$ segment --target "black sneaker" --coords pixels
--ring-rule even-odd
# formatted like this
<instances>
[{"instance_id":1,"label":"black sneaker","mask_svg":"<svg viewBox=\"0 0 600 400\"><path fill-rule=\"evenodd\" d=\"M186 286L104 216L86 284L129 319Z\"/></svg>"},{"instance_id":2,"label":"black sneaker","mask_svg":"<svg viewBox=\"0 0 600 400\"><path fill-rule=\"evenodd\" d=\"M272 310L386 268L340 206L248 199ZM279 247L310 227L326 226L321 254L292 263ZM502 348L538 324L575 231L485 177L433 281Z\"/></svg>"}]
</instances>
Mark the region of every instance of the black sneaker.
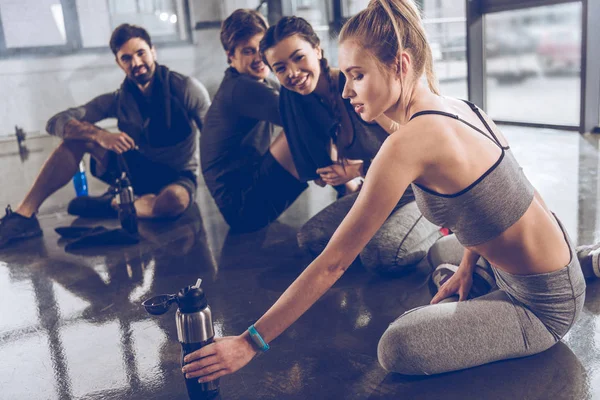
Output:
<instances>
[{"instance_id":1,"label":"black sneaker","mask_svg":"<svg viewBox=\"0 0 600 400\"><path fill-rule=\"evenodd\" d=\"M6 215L0 219L0 248L6 247L10 243L20 240L40 236L43 234L37 218L35 214L28 218L12 211L10 205L6 207Z\"/></svg>"},{"instance_id":2,"label":"black sneaker","mask_svg":"<svg viewBox=\"0 0 600 400\"><path fill-rule=\"evenodd\" d=\"M79 196L70 201L67 212L72 215L88 218L114 218L118 216L118 212L113 208L111 204L114 196L110 188L107 192L100 196Z\"/></svg>"}]
</instances>

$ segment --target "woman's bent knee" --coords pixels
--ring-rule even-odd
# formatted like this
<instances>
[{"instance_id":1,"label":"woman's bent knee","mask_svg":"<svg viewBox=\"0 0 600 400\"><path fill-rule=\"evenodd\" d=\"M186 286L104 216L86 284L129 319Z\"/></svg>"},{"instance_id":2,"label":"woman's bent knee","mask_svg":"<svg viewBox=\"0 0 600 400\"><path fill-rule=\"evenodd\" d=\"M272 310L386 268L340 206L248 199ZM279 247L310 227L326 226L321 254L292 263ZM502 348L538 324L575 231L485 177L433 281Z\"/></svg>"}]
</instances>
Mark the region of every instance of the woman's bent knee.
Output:
<instances>
[{"instance_id":1,"label":"woman's bent knee","mask_svg":"<svg viewBox=\"0 0 600 400\"><path fill-rule=\"evenodd\" d=\"M396 273L406 271L407 267L412 267L422 260L426 255L428 250L441 235L438 228L424 218L418 209L416 203L412 202L394 211L363 250L360 255L361 261L367 269L380 273Z\"/></svg>"},{"instance_id":2,"label":"woman's bent knee","mask_svg":"<svg viewBox=\"0 0 600 400\"><path fill-rule=\"evenodd\" d=\"M380 274L389 274L398 273L412 269L425 255L426 251L401 252L402 249L390 248L386 244L382 245L376 241L367 244L360 254L360 259L363 266L369 271Z\"/></svg>"},{"instance_id":3,"label":"woman's bent knee","mask_svg":"<svg viewBox=\"0 0 600 400\"><path fill-rule=\"evenodd\" d=\"M298 246L307 253L314 257L318 256L325 248L329 240L329 234L317 226L313 226L309 221L301 228L297 235Z\"/></svg>"},{"instance_id":4,"label":"woman's bent knee","mask_svg":"<svg viewBox=\"0 0 600 400\"><path fill-rule=\"evenodd\" d=\"M424 357L427 349L419 347L411 342L418 339L399 323L395 321L384 333L379 342L377 352L379 364L387 371L407 375L429 375L425 367L426 361Z\"/></svg>"},{"instance_id":5,"label":"woman's bent knee","mask_svg":"<svg viewBox=\"0 0 600 400\"><path fill-rule=\"evenodd\" d=\"M396 232L388 232L384 229L377 233L375 237L367 244L360 254L360 260L366 269L379 274L393 274L400 273L412 270L427 254L428 250L440 236L439 232L436 227L432 225L431 229L409 231L402 236Z\"/></svg>"}]
</instances>

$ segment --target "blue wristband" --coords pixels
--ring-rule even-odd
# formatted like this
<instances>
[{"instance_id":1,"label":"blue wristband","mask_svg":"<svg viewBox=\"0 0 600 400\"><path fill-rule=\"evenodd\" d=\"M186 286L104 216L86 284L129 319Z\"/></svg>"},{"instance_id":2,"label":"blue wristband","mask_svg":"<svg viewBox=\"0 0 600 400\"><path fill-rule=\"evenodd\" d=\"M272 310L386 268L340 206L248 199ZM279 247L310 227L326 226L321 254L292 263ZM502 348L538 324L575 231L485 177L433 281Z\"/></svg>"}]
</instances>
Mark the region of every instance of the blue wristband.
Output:
<instances>
[{"instance_id":1,"label":"blue wristband","mask_svg":"<svg viewBox=\"0 0 600 400\"><path fill-rule=\"evenodd\" d=\"M270 349L270 346L266 343L262 337L255 328L254 324L248 328L248 331L252 340L256 345L262 352L265 352Z\"/></svg>"}]
</instances>

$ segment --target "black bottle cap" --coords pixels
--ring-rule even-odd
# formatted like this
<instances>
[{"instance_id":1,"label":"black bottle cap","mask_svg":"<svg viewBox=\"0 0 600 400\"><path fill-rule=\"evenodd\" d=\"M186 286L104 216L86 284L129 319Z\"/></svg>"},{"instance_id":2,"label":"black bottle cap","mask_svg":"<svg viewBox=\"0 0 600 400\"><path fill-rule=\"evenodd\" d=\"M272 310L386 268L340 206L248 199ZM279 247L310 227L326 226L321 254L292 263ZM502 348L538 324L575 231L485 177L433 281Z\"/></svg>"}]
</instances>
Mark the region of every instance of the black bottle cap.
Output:
<instances>
[{"instance_id":1,"label":"black bottle cap","mask_svg":"<svg viewBox=\"0 0 600 400\"><path fill-rule=\"evenodd\" d=\"M122 189L123 188L131 186L131 184L128 176L124 171L119 179L119 185Z\"/></svg>"},{"instance_id":2,"label":"black bottle cap","mask_svg":"<svg viewBox=\"0 0 600 400\"><path fill-rule=\"evenodd\" d=\"M205 295L202 289L198 287L194 286L187 286L179 291L177 295L177 299L180 311L183 313L191 313L200 311L207 307L208 303Z\"/></svg>"}]
</instances>

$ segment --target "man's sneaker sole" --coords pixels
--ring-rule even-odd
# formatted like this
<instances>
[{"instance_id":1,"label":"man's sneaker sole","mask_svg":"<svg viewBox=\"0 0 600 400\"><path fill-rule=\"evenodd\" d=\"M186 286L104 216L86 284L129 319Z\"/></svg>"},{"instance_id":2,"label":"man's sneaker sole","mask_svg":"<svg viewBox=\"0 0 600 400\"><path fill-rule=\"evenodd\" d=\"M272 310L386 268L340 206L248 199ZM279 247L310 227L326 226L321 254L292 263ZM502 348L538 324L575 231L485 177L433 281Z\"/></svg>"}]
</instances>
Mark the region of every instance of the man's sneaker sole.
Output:
<instances>
[{"instance_id":1,"label":"man's sneaker sole","mask_svg":"<svg viewBox=\"0 0 600 400\"><path fill-rule=\"evenodd\" d=\"M3 243L0 244L0 249L5 247L16 242L31 238L38 237L43 235L43 231L41 229L40 231L23 233L19 235L11 237L7 242Z\"/></svg>"}]
</instances>

